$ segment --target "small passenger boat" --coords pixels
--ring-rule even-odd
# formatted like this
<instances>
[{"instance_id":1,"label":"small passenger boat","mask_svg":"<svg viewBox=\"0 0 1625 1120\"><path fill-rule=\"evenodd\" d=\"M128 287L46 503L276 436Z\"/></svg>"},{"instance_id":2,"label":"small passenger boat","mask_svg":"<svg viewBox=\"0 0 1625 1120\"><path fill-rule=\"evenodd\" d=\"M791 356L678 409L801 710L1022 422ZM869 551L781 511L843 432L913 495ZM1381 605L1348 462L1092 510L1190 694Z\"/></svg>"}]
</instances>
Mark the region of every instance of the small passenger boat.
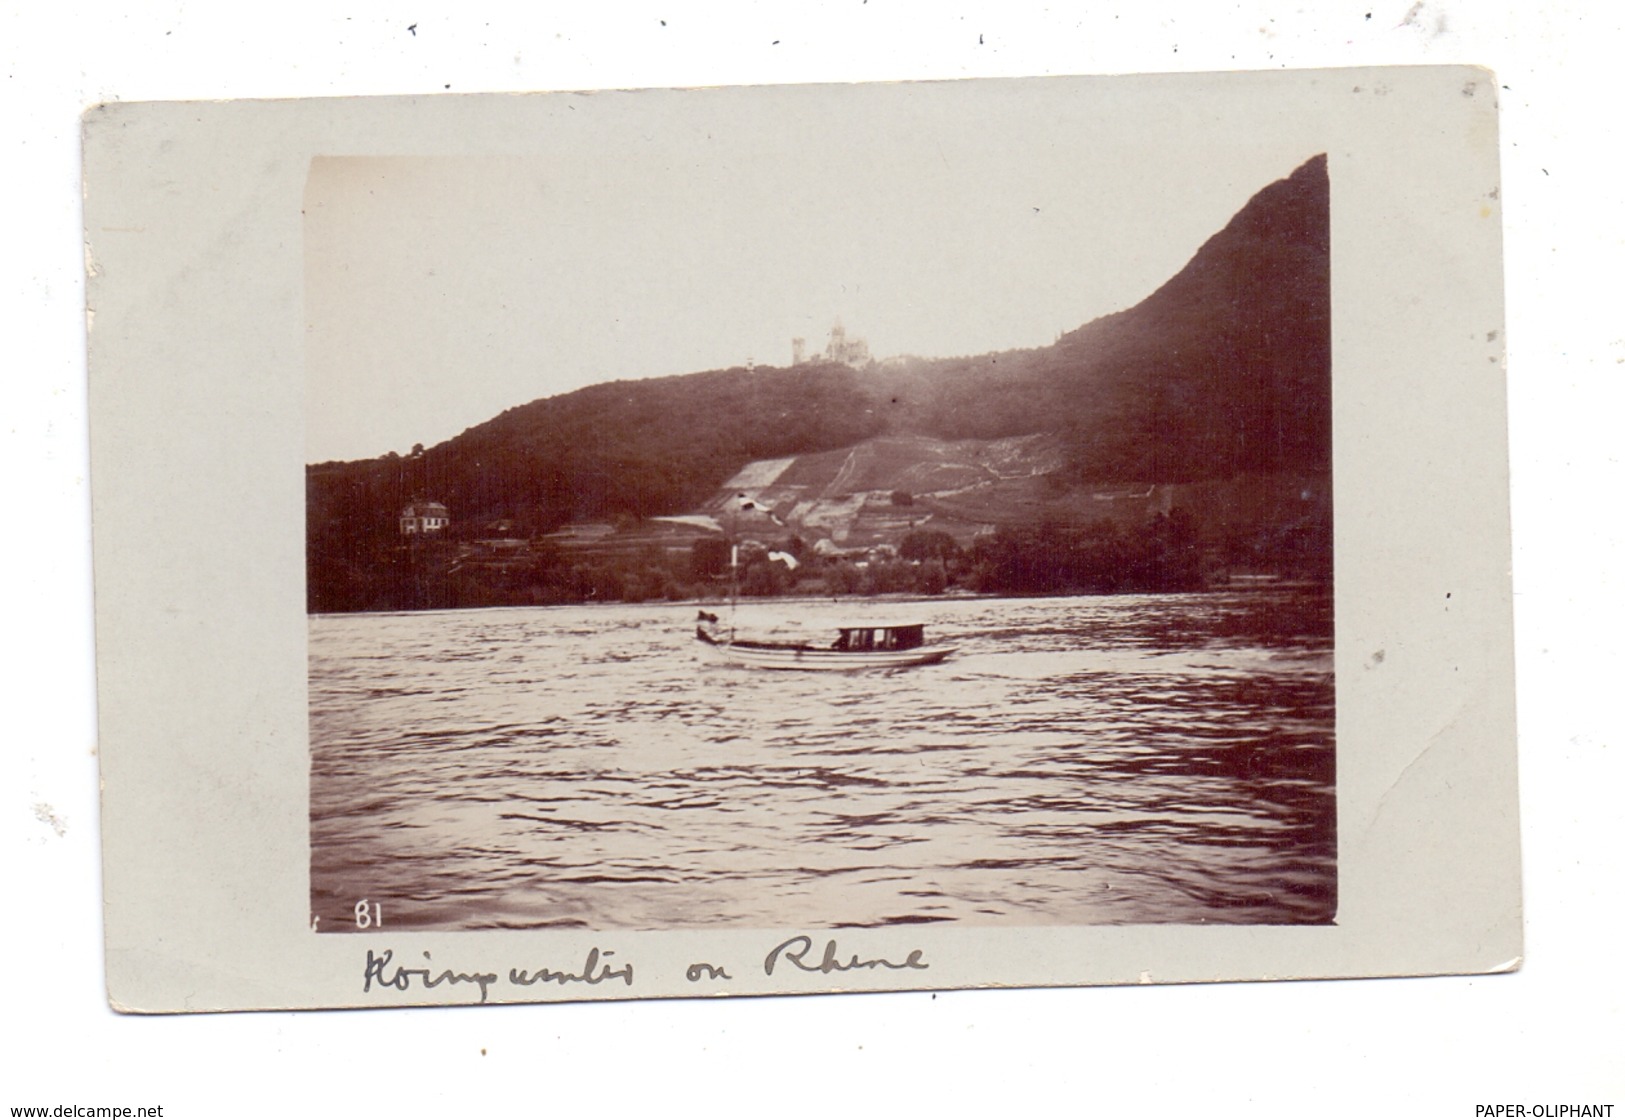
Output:
<instances>
[{"instance_id":1,"label":"small passenger boat","mask_svg":"<svg viewBox=\"0 0 1625 1120\"><path fill-rule=\"evenodd\" d=\"M701 611L695 635L707 652L727 664L770 669L841 671L861 669L898 668L938 663L956 651L956 646L926 644L923 624L837 627L831 644L820 645L809 642L747 640L713 633L707 624L717 623L717 616Z\"/></svg>"}]
</instances>

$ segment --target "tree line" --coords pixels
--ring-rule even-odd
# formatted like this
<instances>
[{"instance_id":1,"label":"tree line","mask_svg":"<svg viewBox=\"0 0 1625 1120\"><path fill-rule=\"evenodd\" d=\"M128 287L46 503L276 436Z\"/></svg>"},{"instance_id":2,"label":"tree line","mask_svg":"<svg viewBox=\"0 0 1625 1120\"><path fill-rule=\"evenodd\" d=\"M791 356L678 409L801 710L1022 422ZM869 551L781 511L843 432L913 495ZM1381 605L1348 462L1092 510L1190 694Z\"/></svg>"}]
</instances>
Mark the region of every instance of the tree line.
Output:
<instances>
[{"instance_id":1,"label":"tree line","mask_svg":"<svg viewBox=\"0 0 1625 1120\"><path fill-rule=\"evenodd\" d=\"M1111 522L1003 527L963 548L950 534L927 529L908 532L895 549L878 548L863 557L821 556L794 534L770 547L744 546L735 571L729 545L721 538L699 538L685 551L647 545L627 554L563 548L542 538L514 542L501 551L451 536L378 539L311 573L310 606L313 611L332 612L698 600L800 596L938 595L950 592L1013 595L1085 594L1191 590L1204 586L1204 559L1191 518L1178 508L1130 532Z\"/></svg>"}]
</instances>

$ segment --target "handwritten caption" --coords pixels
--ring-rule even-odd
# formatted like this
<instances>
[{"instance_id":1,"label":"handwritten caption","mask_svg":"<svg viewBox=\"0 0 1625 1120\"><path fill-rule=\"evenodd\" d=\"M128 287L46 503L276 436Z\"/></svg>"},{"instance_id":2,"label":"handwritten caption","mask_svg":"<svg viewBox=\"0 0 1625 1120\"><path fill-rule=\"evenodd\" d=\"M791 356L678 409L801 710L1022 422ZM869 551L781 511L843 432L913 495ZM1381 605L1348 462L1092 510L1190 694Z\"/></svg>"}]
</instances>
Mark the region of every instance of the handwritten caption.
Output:
<instances>
[{"instance_id":1,"label":"handwritten caption","mask_svg":"<svg viewBox=\"0 0 1625 1120\"><path fill-rule=\"evenodd\" d=\"M588 951L581 966L573 971L548 967L529 968L509 967L505 973L494 971L464 971L436 966L429 951L422 952L422 964L414 960L397 962L394 950L367 950L362 990L429 991L444 987L478 993L478 1003L487 1003L492 991L505 986L522 990L544 985L593 987L608 983L634 987L636 974L633 963L619 959L614 951L593 947ZM799 934L774 946L759 964L763 975L810 973L826 975L846 972L928 970L922 949L909 950L900 960L843 953L834 938L827 939L819 952L812 937ZM694 983L734 980L726 965L694 961L684 971L686 981Z\"/></svg>"}]
</instances>

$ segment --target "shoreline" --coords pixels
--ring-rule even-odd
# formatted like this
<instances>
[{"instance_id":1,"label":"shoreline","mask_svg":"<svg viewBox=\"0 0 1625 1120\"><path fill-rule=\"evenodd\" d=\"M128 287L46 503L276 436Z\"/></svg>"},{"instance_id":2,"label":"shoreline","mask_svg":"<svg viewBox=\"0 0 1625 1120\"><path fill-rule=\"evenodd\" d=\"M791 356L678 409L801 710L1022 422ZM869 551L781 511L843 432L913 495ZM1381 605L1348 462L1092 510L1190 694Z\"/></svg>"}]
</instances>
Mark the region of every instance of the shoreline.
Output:
<instances>
[{"instance_id":1,"label":"shoreline","mask_svg":"<svg viewBox=\"0 0 1625 1120\"><path fill-rule=\"evenodd\" d=\"M1332 593L1336 585L1330 581L1281 579L1268 582L1229 583L1182 590L1146 590L1014 595L982 592L948 591L935 595L901 592L889 592L870 595L827 596L792 595L747 597L737 600L737 605L871 603L885 604L957 602L995 600L1023 601L1059 599L1252 593L1287 591ZM499 610L548 610L581 608L666 607L686 609L729 606L729 598L690 598L676 600L610 601L585 600L578 602L534 604L495 604L482 606L413 608L406 609L308 612L306 618L339 618L360 615L417 615Z\"/></svg>"}]
</instances>

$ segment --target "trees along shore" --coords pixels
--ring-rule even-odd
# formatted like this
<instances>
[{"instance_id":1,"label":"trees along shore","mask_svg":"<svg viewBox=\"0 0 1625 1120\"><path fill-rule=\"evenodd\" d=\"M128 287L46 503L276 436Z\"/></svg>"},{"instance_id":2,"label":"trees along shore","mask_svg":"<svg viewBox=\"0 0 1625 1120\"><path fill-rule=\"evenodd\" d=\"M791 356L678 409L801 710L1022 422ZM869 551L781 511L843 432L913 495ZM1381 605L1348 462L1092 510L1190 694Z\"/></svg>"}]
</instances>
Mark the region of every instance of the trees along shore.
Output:
<instances>
[{"instance_id":1,"label":"trees along shore","mask_svg":"<svg viewBox=\"0 0 1625 1120\"><path fill-rule=\"evenodd\" d=\"M914 595L929 596L952 592L1017 596L1191 591L1200 589L1232 569L1300 579L1330 579L1329 542L1322 533L1279 534L1268 540L1199 541L1191 517L1177 508L1129 532L1110 522L1003 527L963 549L948 533L912 530L893 549L881 546L860 557L820 556L794 535L770 548L746 545L740 552L736 591L740 597ZM310 557L307 606L312 613L725 599L735 591L728 544L717 538L699 538L685 551L647 545L630 552L562 548L545 538L478 543L450 536L369 541L342 556Z\"/></svg>"}]
</instances>

